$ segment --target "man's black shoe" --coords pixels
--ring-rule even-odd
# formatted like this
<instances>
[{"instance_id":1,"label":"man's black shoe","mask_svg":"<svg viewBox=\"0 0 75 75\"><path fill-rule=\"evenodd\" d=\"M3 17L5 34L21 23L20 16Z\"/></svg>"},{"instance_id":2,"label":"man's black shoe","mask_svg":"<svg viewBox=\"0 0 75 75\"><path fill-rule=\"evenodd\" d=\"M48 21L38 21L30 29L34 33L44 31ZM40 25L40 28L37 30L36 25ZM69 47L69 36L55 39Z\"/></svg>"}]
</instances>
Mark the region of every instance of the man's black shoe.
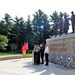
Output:
<instances>
[{"instance_id":1,"label":"man's black shoe","mask_svg":"<svg viewBox=\"0 0 75 75\"><path fill-rule=\"evenodd\" d=\"M45 63L40 63L43 64Z\"/></svg>"},{"instance_id":2,"label":"man's black shoe","mask_svg":"<svg viewBox=\"0 0 75 75\"><path fill-rule=\"evenodd\" d=\"M48 64L45 64L45 66L48 66Z\"/></svg>"}]
</instances>

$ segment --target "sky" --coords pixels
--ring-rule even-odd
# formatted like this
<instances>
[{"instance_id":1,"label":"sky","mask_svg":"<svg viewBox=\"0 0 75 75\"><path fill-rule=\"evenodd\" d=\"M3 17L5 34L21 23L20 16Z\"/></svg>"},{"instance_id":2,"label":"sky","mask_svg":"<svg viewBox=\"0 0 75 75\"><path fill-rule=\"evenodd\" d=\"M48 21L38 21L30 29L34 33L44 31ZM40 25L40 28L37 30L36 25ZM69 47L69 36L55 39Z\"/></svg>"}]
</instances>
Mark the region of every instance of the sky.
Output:
<instances>
[{"instance_id":1,"label":"sky","mask_svg":"<svg viewBox=\"0 0 75 75\"><path fill-rule=\"evenodd\" d=\"M3 18L5 13L7 13L11 15L13 19L15 16L22 17L26 20L27 20L28 15L30 15L32 19L34 13L36 13L34 12L39 10L37 9L40 9L44 12L49 16L50 15L56 10L58 12L65 12L69 14L70 15L71 15L71 11L75 11L75 0L0 0L0 19Z\"/></svg>"}]
</instances>

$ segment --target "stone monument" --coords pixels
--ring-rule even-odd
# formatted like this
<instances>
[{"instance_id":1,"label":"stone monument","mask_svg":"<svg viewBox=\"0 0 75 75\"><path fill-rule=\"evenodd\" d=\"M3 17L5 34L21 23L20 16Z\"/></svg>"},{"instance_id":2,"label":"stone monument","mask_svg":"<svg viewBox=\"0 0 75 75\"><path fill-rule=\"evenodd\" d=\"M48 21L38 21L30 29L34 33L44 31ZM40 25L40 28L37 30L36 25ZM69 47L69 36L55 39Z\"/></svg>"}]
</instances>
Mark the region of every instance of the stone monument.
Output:
<instances>
[{"instance_id":1,"label":"stone monument","mask_svg":"<svg viewBox=\"0 0 75 75\"><path fill-rule=\"evenodd\" d=\"M64 34L64 35L53 37L52 38L46 39L46 43L47 44L50 50L50 61L53 62L57 63L58 60L59 60L59 58L61 58L64 57L64 59L63 62L65 62L66 63L66 61L68 66L70 66L71 68L75 68L75 33L74 34L67 34L67 35ZM71 59L71 62L68 63L67 61L68 61L68 59ZM69 57L68 59L66 58ZM71 57L72 57L72 58ZM68 64L69 64L69 65Z\"/></svg>"}]
</instances>

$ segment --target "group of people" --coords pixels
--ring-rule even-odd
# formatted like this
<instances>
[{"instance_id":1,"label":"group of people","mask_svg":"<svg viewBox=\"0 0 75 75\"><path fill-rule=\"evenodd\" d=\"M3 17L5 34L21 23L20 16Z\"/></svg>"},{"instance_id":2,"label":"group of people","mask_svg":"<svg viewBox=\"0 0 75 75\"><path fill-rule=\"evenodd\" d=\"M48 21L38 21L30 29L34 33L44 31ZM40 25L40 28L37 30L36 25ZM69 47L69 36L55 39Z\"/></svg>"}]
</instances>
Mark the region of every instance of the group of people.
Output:
<instances>
[{"instance_id":1,"label":"group of people","mask_svg":"<svg viewBox=\"0 0 75 75\"><path fill-rule=\"evenodd\" d=\"M75 15L73 11L72 10L71 15L72 13L71 18L67 18L67 15L64 15L64 19L63 20L63 15L60 15L60 16L59 20L55 21L53 27L55 37L58 33L59 34L62 35L63 33L67 34L69 29L69 24L70 26L69 20L71 20L72 29L72 33L74 33L75 31Z\"/></svg>"},{"instance_id":2,"label":"group of people","mask_svg":"<svg viewBox=\"0 0 75 75\"><path fill-rule=\"evenodd\" d=\"M41 44L39 45L34 45L34 50L33 51L34 55L33 53L34 57L33 60L34 58L34 65L44 64L44 56L45 54L45 58L46 64L44 65L48 66L49 65L48 61L49 53L49 49L46 44L45 47Z\"/></svg>"}]
</instances>

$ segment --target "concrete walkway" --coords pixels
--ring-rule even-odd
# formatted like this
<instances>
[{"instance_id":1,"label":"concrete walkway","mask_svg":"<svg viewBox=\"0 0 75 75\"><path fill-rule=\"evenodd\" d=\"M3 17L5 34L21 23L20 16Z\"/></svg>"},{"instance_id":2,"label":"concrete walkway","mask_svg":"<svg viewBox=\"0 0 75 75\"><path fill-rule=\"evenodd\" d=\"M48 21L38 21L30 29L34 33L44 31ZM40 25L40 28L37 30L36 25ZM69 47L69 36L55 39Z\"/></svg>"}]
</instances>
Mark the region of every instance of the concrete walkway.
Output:
<instances>
[{"instance_id":1,"label":"concrete walkway","mask_svg":"<svg viewBox=\"0 0 75 75\"><path fill-rule=\"evenodd\" d=\"M49 66L45 66L44 64L42 65L43 64L37 65L33 65L32 62L32 58L24 58L20 59L16 59L10 60L0 61L0 75L75 75L75 69L63 69L55 65L56 64L49 63Z\"/></svg>"}]
</instances>

